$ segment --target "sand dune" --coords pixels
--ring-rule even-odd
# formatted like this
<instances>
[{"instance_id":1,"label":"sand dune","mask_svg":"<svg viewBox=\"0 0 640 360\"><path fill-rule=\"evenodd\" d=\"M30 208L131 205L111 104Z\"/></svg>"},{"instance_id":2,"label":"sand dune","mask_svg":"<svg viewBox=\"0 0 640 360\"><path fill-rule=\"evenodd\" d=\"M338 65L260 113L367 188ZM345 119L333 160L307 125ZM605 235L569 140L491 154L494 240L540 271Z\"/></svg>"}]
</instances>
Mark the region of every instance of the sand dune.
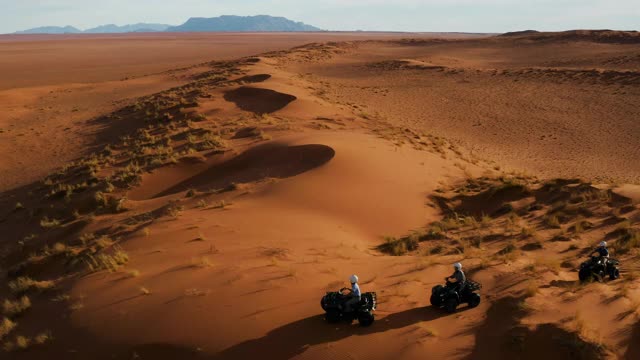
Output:
<instances>
[{"instance_id":1,"label":"sand dune","mask_svg":"<svg viewBox=\"0 0 640 360\"><path fill-rule=\"evenodd\" d=\"M361 115L378 118L400 126L418 129L459 142L482 158L495 161L502 166L548 177L582 177L598 182L637 182L640 171L632 160L640 155L637 143L639 127L634 120L639 114L637 85L639 72L635 63L629 63L629 68L620 68L610 62L623 54L638 53L638 46L629 44L618 45L583 42L529 44L517 38L434 42L428 41L417 44L361 44L357 50L324 62L300 62L293 67L299 72L312 74L321 84L324 96L352 108Z\"/></svg>"},{"instance_id":2,"label":"sand dune","mask_svg":"<svg viewBox=\"0 0 640 360\"><path fill-rule=\"evenodd\" d=\"M402 39L389 35L348 35L329 35L321 40L345 40L281 49L256 49L243 58L204 62L122 82L105 82L2 91L2 100L19 113L0 121L10 143L0 147L11 159L0 195L1 273L0 298L3 302L2 354L18 359L241 359L257 357L280 359L423 359L427 357L459 359L635 359L638 352L640 218L638 180L638 90L636 53L640 53L631 33L526 33L479 39ZM379 306L372 327L326 323L317 300L326 292L344 287L350 274L358 273L363 291L377 291ZM454 315L428 305L431 288L442 281L455 261L463 261L468 277L482 284L482 302L476 309L462 305ZM576 269L599 241L608 240L613 257L621 261L622 279L580 284ZM31 155L23 150L36 142L44 151ZM25 126L17 120L48 112ZM303 39L272 35L287 44ZM40 137L30 137L27 127L35 126ZM20 106L42 102L43 110ZM78 111L63 110L77 100Z\"/></svg>"}]
</instances>

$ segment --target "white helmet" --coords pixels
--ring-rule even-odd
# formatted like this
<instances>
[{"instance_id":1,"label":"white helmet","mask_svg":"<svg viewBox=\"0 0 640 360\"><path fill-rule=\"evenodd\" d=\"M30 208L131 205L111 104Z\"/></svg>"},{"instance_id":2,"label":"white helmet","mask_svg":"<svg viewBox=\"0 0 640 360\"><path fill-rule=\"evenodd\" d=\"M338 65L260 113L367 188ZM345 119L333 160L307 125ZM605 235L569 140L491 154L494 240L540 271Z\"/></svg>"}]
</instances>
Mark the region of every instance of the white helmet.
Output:
<instances>
[{"instance_id":1,"label":"white helmet","mask_svg":"<svg viewBox=\"0 0 640 360\"><path fill-rule=\"evenodd\" d=\"M350 278L350 282L353 283L358 283L358 276L354 274L355 275L351 275Z\"/></svg>"},{"instance_id":2,"label":"white helmet","mask_svg":"<svg viewBox=\"0 0 640 360\"><path fill-rule=\"evenodd\" d=\"M600 241L599 247L605 247L607 246L607 242L606 241L602 241L601 243Z\"/></svg>"},{"instance_id":3,"label":"white helmet","mask_svg":"<svg viewBox=\"0 0 640 360\"><path fill-rule=\"evenodd\" d=\"M453 265L456 270L461 270L462 268L462 264L458 262Z\"/></svg>"}]
</instances>

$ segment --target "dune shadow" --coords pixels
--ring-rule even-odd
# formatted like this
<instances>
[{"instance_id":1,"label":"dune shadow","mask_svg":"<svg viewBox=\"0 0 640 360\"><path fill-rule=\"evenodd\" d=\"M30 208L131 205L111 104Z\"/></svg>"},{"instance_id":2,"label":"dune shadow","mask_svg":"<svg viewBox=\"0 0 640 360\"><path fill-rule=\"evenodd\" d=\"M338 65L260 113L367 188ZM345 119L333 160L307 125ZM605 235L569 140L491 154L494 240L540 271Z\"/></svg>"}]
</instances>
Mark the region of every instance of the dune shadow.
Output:
<instances>
[{"instance_id":1,"label":"dune shadow","mask_svg":"<svg viewBox=\"0 0 640 360\"><path fill-rule=\"evenodd\" d=\"M285 178L298 175L327 163L335 156L335 151L330 147L318 144L291 146L280 144L267 144L256 147L245 152L236 157L222 163L215 165L204 171L154 196L160 197L183 191L191 188L201 190L220 188L224 188L234 183L247 183L269 178Z\"/></svg>"},{"instance_id":2,"label":"dune shadow","mask_svg":"<svg viewBox=\"0 0 640 360\"><path fill-rule=\"evenodd\" d=\"M626 342L628 346L624 359L640 359L640 320L630 330L629 338Z\"/></svg>"},{"instance_id":3,"label":"dune shadow","mask_svg":"<svg viewBox=\"0 0 640 360\"><path fill-rule=\"evenodd\" d=\"M247 87L240 87L240 88L226 92L223 98L227 101L235 103L240 109L258 114L263 114L272 113L285 107L290 103L298 99L295 96L278 92L270 89Z\"/></svg>"},{"instance_id":4,"label":"dune shadow","mask_svg":"<svg viewBox=\"0 0 640 360\"><path fill-rule=\"evenodd\" d=\"M528 314L528 310L520 305L524 298L507 297L495 301L489 309L485 320L482 324L469 330L468 333L475 333L476 338L475 346L469 353L467 349L461 349L461 354L466 353L462 358L467 360L486 359L538 359L542 356L546 359L602 359L603 351L599 345L584 341L578 334L566 330L555 324L541 324L533 328L521 324L521 320Z\"/></svg>"}]
</instances>

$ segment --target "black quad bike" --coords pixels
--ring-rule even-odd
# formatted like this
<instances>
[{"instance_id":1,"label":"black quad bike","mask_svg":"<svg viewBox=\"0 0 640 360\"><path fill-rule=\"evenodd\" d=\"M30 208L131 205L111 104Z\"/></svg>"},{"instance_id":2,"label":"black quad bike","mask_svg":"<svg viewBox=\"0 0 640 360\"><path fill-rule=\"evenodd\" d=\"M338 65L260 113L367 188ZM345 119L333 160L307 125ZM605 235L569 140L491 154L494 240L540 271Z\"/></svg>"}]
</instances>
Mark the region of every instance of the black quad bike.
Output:
<instances>
[{"instance_id":1,"label":"black quad bike","mask_svg":"<svg viewBox=\"0 0 640 360\"><path fill-rule=\"evenodd\" d=\"M451 283L447 281L447 285L438 285L432 288L432 293L430 300L433 307L443 307L449 313L454 313L460 304L467 303L470 308L475 308L480 304L481 300L480 294L477 292L482 288L481 284L471 280L467 280L465 284L459 292L455 283Z\"/></svg>"},{"instance_id":2,"label":"black quad bike","mask_svg":"<svg viewBox=\"0 0 640 360\"><path fill-rule=\"evenodd\" d=\"M580 265L579 274L579 281L584 282L595 279L599 281L603 281L607 275L611 281L620 278L619 264L620 264L618 260L610 258L606 261L606 266L603 258L596 256L592 256L591 258L585 261Z\"/></svg>"},{"instance_id":3,"label":"black quad bike","mask_svg":"<svg viewBox=\"0 0 640 360\"><path fill-rule=\"evenodd\" d=\"M325 319L330 323L336 323L342 321L350 323L357 319L360 325L365 327L369 326L373 323L375 318L373 312L376 308L377 302L376 292L370 292L362 293L360 302L352 306L349 312L345 311L345 302L350 299L350 296L342 294L343 289L337 292L328 292L321 298L321 307L326 312Z\"/></svg>"}]
</instances>

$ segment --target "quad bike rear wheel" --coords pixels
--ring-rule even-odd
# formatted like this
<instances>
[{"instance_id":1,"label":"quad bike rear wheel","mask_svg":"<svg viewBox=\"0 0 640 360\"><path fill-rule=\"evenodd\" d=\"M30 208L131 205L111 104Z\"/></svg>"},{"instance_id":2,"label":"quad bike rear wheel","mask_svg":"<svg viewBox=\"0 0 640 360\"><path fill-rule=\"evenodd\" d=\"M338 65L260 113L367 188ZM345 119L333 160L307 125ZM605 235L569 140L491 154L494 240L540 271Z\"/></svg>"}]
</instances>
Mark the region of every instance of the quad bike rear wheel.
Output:
<instances>
[{"instance_id":1,"label":"quad bike rear wheel","mask_svg":"<svg viewBox=\"0 0 640 360\"><path fill-rule=\"evenodd\" d=\"M358 319L360 326L367 327L371 325L374 321L375 317L373 313L369 311L365 312L361 312L358 316Z\"/></svg>"},{"instance_id":2,"label":"quad bike rear wheel","mask_svg":"<svg viewBox=\"0 0 640 360\"><path fill-rule=\"evenodd\" d=\"M449 313L453 313L455 312L458 305L458 300L453 297L449 297L451 298L446 299L444 303L444 309Z\"/></svg>"},{"instance_id":3,"label":"quad bike rear wheel","mask_svg":"<svg viewBox=\"0 0 640 360\"><path fill-rule=\"evenodd\" d=\"M470 308L474 308L478 306L480 304L481 300L481 296L477 293L471 293L469 297L469 301L468 304Z\"/></svg>"}]
</instances>

